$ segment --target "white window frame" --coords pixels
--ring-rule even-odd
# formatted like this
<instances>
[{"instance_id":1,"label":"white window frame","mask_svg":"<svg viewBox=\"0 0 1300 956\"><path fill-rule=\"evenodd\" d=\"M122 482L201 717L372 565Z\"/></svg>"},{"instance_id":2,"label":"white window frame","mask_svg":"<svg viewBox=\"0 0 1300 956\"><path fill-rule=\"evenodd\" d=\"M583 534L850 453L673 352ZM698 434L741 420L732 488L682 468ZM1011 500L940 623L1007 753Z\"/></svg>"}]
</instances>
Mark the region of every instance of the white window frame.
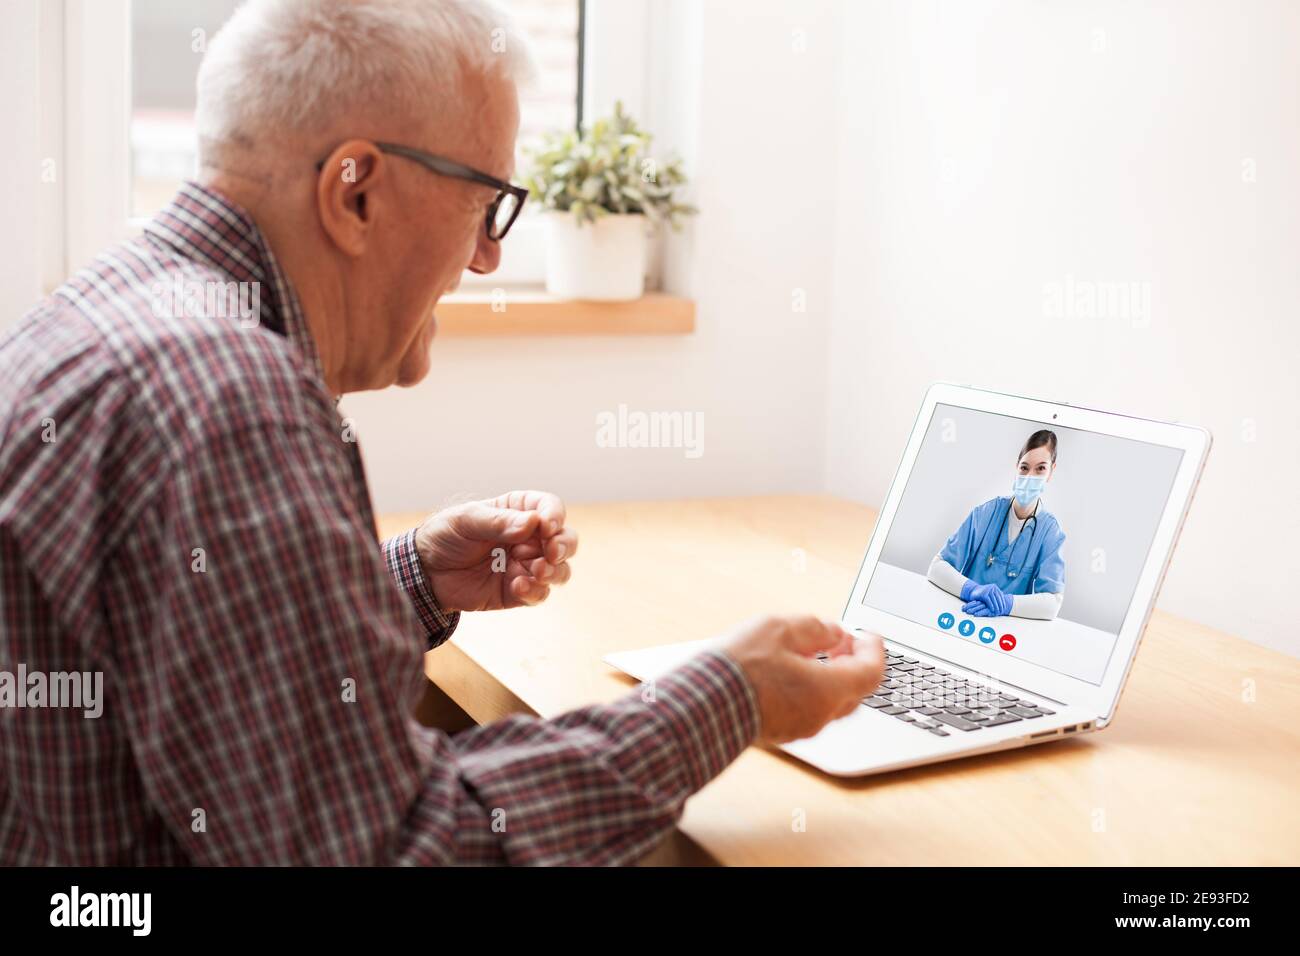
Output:
<instances>
[{"instance_id":1,"label":"white window frame","mask_svg":"<svg viewBox=\"0 0 1300 956\"><path fill-rule=\"evenodd\" d=\"M130 0L64 0L63 59L64 76L63 125L65 165L66 255L68 269L81 267L105 247L139 230L139 224L130 221Z\"/></svg>"},{"instance_id":2,"label":"white window frame","mask_svg":"<svg viewBox=\"0 0 1300 956\"><path fill-rule=\"evenodd\" d=\"M620 100L632 115L643 119L649 104L647 98L647 70L650 30L650 0L586 0L584 34L583 110L587 119L612 113L615 101ZM537 287L543 283L545 274L545 224L535 203L525 205L524 213L512 228L503 246L500 266L491 275L481 276L466 272L460 288L474 291Z\"/></svg>"},{"instance_id":3,"label":"white window frame","mask_svg":"<svg viewBox=\"0 0 1300 956\"><path fill-rule=\"evenodd\" d=\"M53 43L47 52L62 59L62 101L41 104L46 116L61 116L64 194L63 271L79 268L105 247L139 231L145 220L130 217L131 0L48 0L61 5L62 44ZM583 101L588 118L612 111L614 100L621 100L633 115L644 117L649 107L647 69L652 0L586 0ZM545 265L545 230L542 218L526 206L525 216L514 226L503 249L501 267L490 276L465 275L462 288L534 288L543 282Z\"/></svg>"}]
</instances>

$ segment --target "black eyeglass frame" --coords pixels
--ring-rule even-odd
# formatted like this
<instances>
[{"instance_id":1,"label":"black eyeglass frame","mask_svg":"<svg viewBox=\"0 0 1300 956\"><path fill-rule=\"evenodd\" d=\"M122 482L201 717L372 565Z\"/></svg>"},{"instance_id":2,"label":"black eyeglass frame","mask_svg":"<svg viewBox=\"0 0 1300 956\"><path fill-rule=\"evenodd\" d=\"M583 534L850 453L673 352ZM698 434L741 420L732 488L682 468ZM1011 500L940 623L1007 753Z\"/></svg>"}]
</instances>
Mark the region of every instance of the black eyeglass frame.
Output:
<instances>
[{"instance_id":1,"label":"black eyeglass frame","mask_svg":"<svg viewBox=\"0 0 1300 956\"><path fill-rule=\"evenodd\" d=\"M435 173L476 183L498 189L498 195L486 210L485 227L489 239L498 242L502 240L516 221L528 196L528 189L497 178L459 162L396 143L376 142L375 146L382 152L411 159ZM508 221L498 232L495 227L497 210L507 194L514 195L518 203ZM324 169L325 159L315 164L318 171Z\"/></svg>"}]
</instances>

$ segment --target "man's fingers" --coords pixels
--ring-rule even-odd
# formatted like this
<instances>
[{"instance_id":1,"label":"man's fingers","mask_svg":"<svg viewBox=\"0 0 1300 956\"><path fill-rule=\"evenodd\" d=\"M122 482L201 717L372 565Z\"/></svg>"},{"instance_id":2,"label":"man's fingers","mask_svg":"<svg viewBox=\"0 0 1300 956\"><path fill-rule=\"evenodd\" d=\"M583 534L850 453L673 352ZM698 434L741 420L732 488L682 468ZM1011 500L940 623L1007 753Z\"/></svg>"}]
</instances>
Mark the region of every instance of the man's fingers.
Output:
<instances>
[{"instance_id":1,"label":"man's fingers","mask_svg":"<svg viewBox=\"0 0 1300 956\"><path fill-rule=\"evenodd\" d=\"M528 574L537 581L543 581L550 583L554 578L556 571L556 566L549 563L542 556L527 563Z\"/></svg>"},{"instance_id":2,"label":"man's fingers","mask_svg":"<svg viewBox=\"0 0 1300 956\"><path fill-rule=\"evenodd\" d=\"M525 564L543 555L543 547L539 540L535 537L523 543L514 545L510 550L511 558Z\"/></svg>"},{"instance_id":3,"label":"man's fingers","mask_svg":"<svg viewBox=\"0 0 1300 956\"><path fill-rule=\"evenodd\" d=\"M825 621L810 615L787 617L787 645L793 650L805 656L809 656L823 652L834 655L846 652L851 646L851 636L837 623Z\"/></svg>"},{"instance_id":4,"label":"man's fingers","mask_svg":"<svg viewBox=\"0 0 1300 956\"><path fill-rule=\"evenodd\" d=\"M841 690L849 694L855 701L872 693L878 686L884 670L884 653L878 638L872 637L854 642L852 652L835 657L830 663L828 669L834 676Z\"/></svg>"},{"instance_id":5,"label":"man's fingers","mask_svg":"<svg viewBox=\"0 0 1300 956\"><path fill-rule=\"evenodd\" d=\"M834 643L826 648L825 652L829 657L833 658L852 653L854 648L854 637L838 623L830 622L823 622Z\"/></svg>"},{"instance_id":6,"label":"man's fingers","mask_svg":"<svg viewBox=\"0 0 1300 956\"><path fill-rule=\"evenodd\" d=\"M542 523L541 527L543 535L552 536L559 534L565 528L566 510L561 500L555 495L547 493L542 493L536 505L536 510L542 518Z\"/></svg>"},{"instance_id":7,"label":"man's fingers","mask_svg":"<svg viewBox=\"0 0 1300 956\"><path fill-rule=\"evenodd\" d=\"M566 562L554 566L541 557L525 563L526 574L536 581L543 582L550 585L561 584L567 581L571 575L571 567Z\"/></svg>"},{"instance_id":8,"label":"man's fingers","mask_svg":"<svg viewBox=\"0 0 1300 956\"><path fill-rule=\"evenodd\" d=\"M561 499L552 493L533 490L507 492L491 500L488 504L500 508L536 512L540 519L540 529L543 536L551 536L563 529L566 518L566 509Z\"/></svg>"},{"instance_id":9,"label":"man's fingers","mask_svg":"<svg viewBox=\"0 0 1300 956\"><path fill-rule=\"evenodd\" d=\"M463 537L471 540L510 543L524 542L536 534L541 518L536 512L509 510L475 501L451 517L453 529Z\"/></svg>"},{"instance_id":10,"label":"man's fingers","mask_svg":"<svg viewBox=\"0 0 1300 956\"><path fill-rule=\"evenodd\" d=\"M537 581L528 577L518 577L512 581L510 587L516 599L527 605L534 605L545 600L549 594L549 584Z\"/></svg>"},{"instance_id":11,"label":"man's fingers","mask_svg":"<svg viewBox=\"0 0 1300 956\"><path fill-rule=\"evenodd\" d=\"M563 561L570 559L576 552L578 544L578 537L576 533L563 527L560 532L549 538L545 543L545 551L547 559L553 564L558 564Z\"/></svg>"},{"instance_id":12,"label":"man's fingers","mask_svg":"<svg viewBox=\"0 0 1300 956\"><path fill-rule=\"evenodd\" d=\"M558 535L544 540L535 537L511 547L511 557L522 562L528 562L543 556L549 564L558 565L569 560L576 552L578 539L576 533L566 529Z\"/></svg>"}]
</instances>

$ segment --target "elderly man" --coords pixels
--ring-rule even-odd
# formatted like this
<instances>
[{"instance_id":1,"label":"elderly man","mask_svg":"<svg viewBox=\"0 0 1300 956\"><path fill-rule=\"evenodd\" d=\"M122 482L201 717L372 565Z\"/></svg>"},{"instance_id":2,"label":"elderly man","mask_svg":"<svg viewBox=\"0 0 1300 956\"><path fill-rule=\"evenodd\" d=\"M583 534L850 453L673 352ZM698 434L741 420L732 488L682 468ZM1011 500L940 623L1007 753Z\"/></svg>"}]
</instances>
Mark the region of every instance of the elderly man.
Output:
<instances>
[{"instance_id":1,"label":"elderly man","mask_svg":"<svg viewBox=\"0 0 1300 956\"><path fill-rule=\"evenodd\" d=\"M783 741L811 734L873 690L883 666L879 641L855 641L837 625L803 617L747 623L658 684L652 701L636 696L544 721L520 716L450 737L411 719L422 683L421 652L449 638L460 612L534 604L567 579L578 541L556 496L524 491L448 509L379 545L358 449L334 406L341 393L417 382L427 374L436 303L463 271L492 272L518 200L512 186L520 48L491 10L471 0L249 0L212 42L197 83L202 172L135 239L101 256L32 312L0 342L0 663L33 674L102 673L102 713L52 706L0 710L0 864L629 862L644 854L670 829L686 800L754 740Z\"/></svg>"}]
</instances>

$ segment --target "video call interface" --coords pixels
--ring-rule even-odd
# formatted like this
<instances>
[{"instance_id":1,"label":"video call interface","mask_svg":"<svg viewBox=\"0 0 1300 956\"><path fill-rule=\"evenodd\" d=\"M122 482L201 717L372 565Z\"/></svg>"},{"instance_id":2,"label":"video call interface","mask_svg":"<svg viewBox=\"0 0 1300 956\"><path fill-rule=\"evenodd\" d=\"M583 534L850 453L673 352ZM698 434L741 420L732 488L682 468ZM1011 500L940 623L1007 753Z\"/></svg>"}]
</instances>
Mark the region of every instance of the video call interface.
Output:
<instances>
[{"instance_id":1,"label":"video call interface","mask_svg":"<svg viewBox=\"0 0 1300 956\"><path fill-rule=\"evenodd\" d=\"M1183 457L1180 449L999 414L939 404L935 409L863 600L865 604L966 641L1098 686L1102 683Z\"/></svg>"}]
</instances>

